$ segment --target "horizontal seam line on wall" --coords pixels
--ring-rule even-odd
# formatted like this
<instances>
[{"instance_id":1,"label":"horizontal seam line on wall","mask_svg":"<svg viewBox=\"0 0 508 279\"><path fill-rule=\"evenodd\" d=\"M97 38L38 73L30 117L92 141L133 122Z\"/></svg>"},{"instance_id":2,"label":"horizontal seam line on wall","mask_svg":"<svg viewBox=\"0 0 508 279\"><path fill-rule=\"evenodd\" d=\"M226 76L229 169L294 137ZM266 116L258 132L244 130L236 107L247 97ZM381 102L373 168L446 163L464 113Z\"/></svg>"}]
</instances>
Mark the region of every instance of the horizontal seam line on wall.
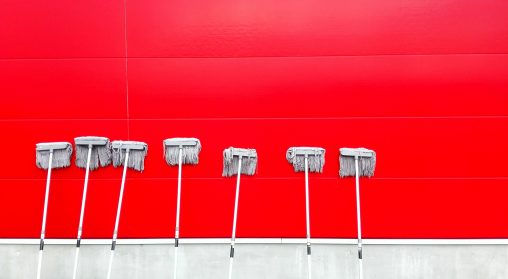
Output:
<instances>
[{"instance_id":1,"label":"horizontal seam line on wall","mask_svg":"<svg viewBox=\"0 0 508 279\"><path fill-rule=\"evenodd\" d=\"M366 178L369 180L507 180L508 177L499 177L406 177L378 177ZM246 180L301 180L301 177L245 177ZM229 180L232 178L220 177L182 177L182 180ZM177 180L177 177L147 177L141 178L131 177L126 180ZM41 181L46 180L46 178L0 178L0 181ZM311 176L310 180L349 180L354 178L325 177ZM120 181L122 178L94 178L92 177L88 180L107 181ZM68 180L72 181L76 180L81 181L85 178L52 178L52 180L59 180L64 181Z\"/></svg>"},{"instance_id":2,"label":"horizontal seam line on wall","mask_svg":"<svg viewBox=\"0 0 508 279\"><path fill-rule=\"evenodd\" d=\"M239 59L272 58L305 58L350 57L382 57L405 56L480 56L487 56L491 55L495 56L504 55L508 55L508 53L466 53L396 53L378 54L374 53L370 54L332 54L310 55L262 55L228 56L128 56L127 59ZM96 59L94 60L107 59L125 59L125 56L100 56L88 57L80 56L72 57L4 57L0 58L0 61L5 60L5 61L26 60L89 60Z\"/></svg>"},{"instance_id":3,"label":"horizontal seam line on wall","mask_svg":"<svg viewBox=\"0 0 508 279\"><path fill-rule=\"evenodd\" d=\"M20 118L0 119L0 122L32 122L39 121L129 121L204 121L228 121L251 120L355 120L378 119L503 119L508 118L508 115L494 115L490 116L484 115L473 116L468 116L356 116L334 117L242 117L233 117L229 118L225 117L219 117L215 118L211 117L207 118L128 118L70 118Z\"/></svg>"}]
</instances>

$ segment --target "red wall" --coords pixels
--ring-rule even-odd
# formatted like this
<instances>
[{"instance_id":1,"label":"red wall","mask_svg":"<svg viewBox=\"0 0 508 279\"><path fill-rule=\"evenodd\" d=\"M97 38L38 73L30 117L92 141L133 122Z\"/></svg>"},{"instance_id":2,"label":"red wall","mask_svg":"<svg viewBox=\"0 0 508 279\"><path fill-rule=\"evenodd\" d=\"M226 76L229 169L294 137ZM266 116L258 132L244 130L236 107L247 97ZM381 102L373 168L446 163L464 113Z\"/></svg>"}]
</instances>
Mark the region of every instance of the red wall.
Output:
<instances>
[{"instance_id":1,"label":"red wall","mask_svg":"<svg viewBox=\"0 0 508 279\"><path fill-rule=\"evenodd\" d=\"M144 173L128 173L119 237L169 237L173 236L177 172L162 161L162 139L183 135L201 138L203 145L199 166L184 168L181 228L182 237L228 237L231 231L235 180L221 178L222 150L230 146L257 148L259 156L258 175L242 179L238 225L238 237L305 237L304 175L294 173L284 157L288 146L315 145L327 148L325 172L310 179L311 231L314 237L356 237L354 180L338 180L338 147L365 146L376 150L379 159L375 178L362 180L363 236L373 238L508 238L508 229L508 25L508 2L504 0L461 1L451 0L351 0L207 1L127 0L128 84L127 93L124 34L124 1L93 0L56 1L0 0L0 123L2 155L0 162L0 237L39 237L46 173L35 167L34 144L45 141L72 141L74 136L93 135L145 141L150 145ZM84 171L74 167L54 172L49 204L47 237L72 237L76 235ZM84 237L111 237L122 170L110 167L92 173L84 227Z\"/></svg>"}]
</instances>

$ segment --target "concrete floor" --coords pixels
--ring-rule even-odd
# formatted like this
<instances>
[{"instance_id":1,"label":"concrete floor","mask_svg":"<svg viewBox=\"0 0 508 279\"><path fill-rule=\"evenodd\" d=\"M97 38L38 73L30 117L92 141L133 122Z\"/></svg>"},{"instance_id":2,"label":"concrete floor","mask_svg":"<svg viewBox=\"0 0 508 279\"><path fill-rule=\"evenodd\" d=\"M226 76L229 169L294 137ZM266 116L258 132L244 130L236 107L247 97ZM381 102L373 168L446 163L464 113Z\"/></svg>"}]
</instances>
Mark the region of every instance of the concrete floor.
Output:
<instances>
[{"instance_id":1,"label":"concrete floor","mask_svg":"<svg viewBox=\"0 0 508 279\"><path fill-rule=\"evenodd\" d=\"M364 245L364 279L508 279L508 245ZM305 244L237 244L235 251L235 262L233 278L250 279L305 279L307 270ZM172 278L173 260L173 247L169 245L118 245L113 268L113 279L147 279ZM227 278L229 255L229 245L219 244L181 244L179 254L178 277L188 279L209 279ZM313 248L313 278L326 279L357 279L356 245L345 245L315 244ZM38 245L12 245L2 244L0 248L0 279L35 278L38 252ZM42 278L47 279L71 278L75 247L71 245L45 245ZM106 245L83 245L80 253L79 278L106 278L110 247Z\"/></svg>"}]
</instances>

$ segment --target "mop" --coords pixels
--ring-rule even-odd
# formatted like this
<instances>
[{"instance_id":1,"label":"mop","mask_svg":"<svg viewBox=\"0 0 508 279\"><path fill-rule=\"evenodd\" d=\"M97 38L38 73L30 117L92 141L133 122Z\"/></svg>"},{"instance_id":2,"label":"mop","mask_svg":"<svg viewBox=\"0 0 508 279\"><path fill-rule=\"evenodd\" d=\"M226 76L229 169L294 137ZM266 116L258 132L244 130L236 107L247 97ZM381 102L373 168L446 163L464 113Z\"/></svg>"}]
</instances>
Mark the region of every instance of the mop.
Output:
<instances>
[{"instance_id":1,"label":"mop","mask_svg":"<svg viewBox=\"0 0 508 279\"><path fill-rule=\"evenodd\" d=\"M310 219L309 210L310 212L309 203L309 188L308 173L313 172L322 173L325 160L325 149L317 147L292 147L287 150L286 157L288 162L292 164L295 172L305 171L305 183L306 205L306 228L307 250L308 279L312 278L311 259L311 248Z\"/></svg>"},{"instance_id":2,"label":"mop","mask_svg":"<svg viewBox=\"0 0 508 279\"><path fill-rule=\"evenodd\" d=\"M170 138L163 141L164 151L164 157L168 165L173 166L178 165L178 180L177 195L176 218L175 232L174 255L174 263L173 278L176 279L177 277L178 252L179 240L180 203L181 197L181 190L182 168L182 164L189 164L194 165L198 164L199 158L199 154L201 150L201 145L199 139L195 138Z\"/></svg>"},{"instance_id":3,"label":"mop","mask_svg":"<svg viewBox=\"0 0 508 279\"><path fill-rule=\"evenodd\" d=\"M37 275L37 279L40 279L41 275L42 260L43 254L46 222L48 201L49 197L51 174L53 168L62 168L70 166L70 159L72 152L72 147L70 143L66 142L51 142L47 143L40 143L36 144L36 164L38 168L48 170L47 174L45 194L43 214L38 260Z\"/></svg>"},{"instance_id":4,"label":"mop","mask_svg":"<svg viewBox=\"0 0 508 279\"><path fill-rule=\"evenodd\" d=\"M76 250L73 271L73 279L76 279L80 247L83 225L84 214L87 194L89 171L98 169L99 165L103 167L108 166L111 162L111 144L108 138L103 137L85 136L75 138L75 146L76 158L75 163L77 167L86 169L85 176L82 199L79 222L77 235Z\"/></svg>"},{"instance_id":5,"label":"mop","mask_svg":"<svg viewBox=\"0 0 508 279\"><path fill-rule=\"evenodd\" d=\"M236 232L237 215L240 186L240 178L241 174L252 175L256 172L257 162L257 153L255 149L247 149L230 147L224 150L223 155L224 155L223 166L223 177L229 177L237 175L235 199L233 223L231 242L230 252L229 269L228 278L232 279L232 273L234 257L234 251Z\"/></svg>"},{"instance_id":6,"label":"mop","mask_svg":"<svg viewBox=\"0 0 508 279\"><path fill-rule=\"evenodd\" d=\"M116 243L121 210L123 198L126 176L127 168L131 168L140 172L144 170L144 161L148 148L147 144L143 142L133 141L112 141L113 161L113 167L123 166L123 171L116 216L114 230L112 240L110 256L107 277L107 279L111 278L112 265L115 253Z\"/></svg>"},{"instance_id":7,"label":"mop","mask_svg":"<svg viewBox=\"0 0 508 279\"><path fill-rule=\"evenodd\" d=\"M360 193L359 176L372 177L374 174L376 163L376 153L371 150L363 148L340 148L340 154L339 158L340 164L340 170L339 174L341 178L355 176L356 182L356 199L357 221L357 228L358 238L357 242L358 248L358 256L359 278L363 279L362 248L361 220L360 203Z\"/></svg>"}]
</instances>

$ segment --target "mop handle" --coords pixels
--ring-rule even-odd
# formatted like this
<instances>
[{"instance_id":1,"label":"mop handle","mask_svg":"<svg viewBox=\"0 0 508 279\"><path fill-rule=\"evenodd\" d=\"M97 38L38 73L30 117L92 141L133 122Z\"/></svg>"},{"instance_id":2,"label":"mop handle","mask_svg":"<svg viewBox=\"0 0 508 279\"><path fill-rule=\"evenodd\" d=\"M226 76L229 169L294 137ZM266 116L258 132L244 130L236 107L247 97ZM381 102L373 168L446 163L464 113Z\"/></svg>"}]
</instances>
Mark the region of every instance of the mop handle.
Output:
<instances>
[{"instance_id":1,"label":"mop handle","mask_svg":"<svg viewBox=\"0 0 508 279\"><path fill-rule=\"evenodd\" d=\"M84 217L85 207L86 203L87 191L89 179L90 164L91 158L92 149L92 145L89 145L88 152L86 170L84 184L82 199L80 214L79 224L77 236L77 240L76 247L80 247L80 243L82 234L82 229Z\"/></svg>"},{"instance_id":2,"label":"mop handle","mask_svg":"<svg viewBox=\"0 0 508 279\"><path fill-rule=\"evenodd\" d=\"M309 196L309 189L308 168L308 155L305 155L305 184L306 206L306 228L307 250L307 255L308 273L308 277L309 279L312 277L311 273L311 246L310 237L311 239L310 232L310 217Z\"/></svg>"},{"instance_id":3,"label":"mop handle","mask_svg":"<svg viewBox=\"0 0 508 279\"><path fill-rule=\"evenodd\" d=\"M181 194L182 171L182 147L181 145L179 149L178 166L178 178L177 199L176 217L175 234L175 247L178 247L179 231L180 214Z\"/></svg>"},{"instance_id":4,"label":"mop handle","mask_svg":"<svg viewBox=\"0 0 508 279\"><path fill-rule=\"evenodd\" d=\"M89 173L91 157L92 149L92 145L89 145L88 150L87 162L85 176L82 198L79 223L77 236L76 249L74 264L73 271L73 279L76 279L79 254L80 242L81 242L82 230L86 200L88 184Z\"/></svg>"},{"instance_id":5,"label":"mop handle","mask_svg":"<svg viewBox=\"0 0 508 279\"><path fill-rule=\"evenodd\" d=\"M183 147L181 146L179 147L178 166L178 179L177 200L176 216L175 235L175 247L174 262L173 279L177 279L178 252L179 240L179 232L180 210L181 191L182 169L182 157Z\"/></svg>"},{"instance_id":6,"label":"mop handle","mask_svg":"<svg viewBox=\"0 0 508 279\"><path fill-rule=\"evenodd\" d=\"M120 190L118 203L116 216L114 229L112 241L112 245L111 250L115 250L116 242L118 234L118 229L121 211L125 184L126 176L128 161L130 151L131 150L127 149L126 152L122 177L121 186Z\"/></svg>"},{"instance_id":7,"label":"mop handle","mask_svg":"<svg viewBox=\"0 0 508 279\"><path fill-rule=\"evenodd\" d=\"M358 248L359 270L359 279L363 279L363 267L362 263L363 259L362 250L362 238L361 221L360 200L360 193L359 172L359 160L358 156L355 156L355 164L356 196L356 202L357 218L357 222L358 244Z\"/></svg>"},{"instance_id":8,"label":"mop handle","mask_svg":"<svg viewBox=\"0 0 508 279\"><path fill-rule=\"evenodd\" d=\"M40 237L40 246L37 271L37 279L40 279L41 275L42 259L42 255L44 247L45 230L46 224L47 211L49 196L52 167L53 154L53 150L52 149L50 150L49 159L48 170L46 182L46 186L44 204L43 215L41 232Z\"/></svg>"},{"instance_id":9,"label":"mop handle","mask_svg":"<svg viewBox=\"0 0 508 279\"><path fill-rule=\"evenodd\" d=\"M237 214L238 208L238 206L240 187L241 168L242 164L242 156L239 156L238 170L237 174L236 189L235 197L234 214L233 222L232 235L231 241L230 256L229 270L229 274L228 278L231 279L232 277L232 273L234 254L234 250L236 235Z\"/></svg>"},{"instance_id":10,"label":"mop handle","mask_svg":"<svg viewBox=\"0 0 508 279\"><path fill-rule=\"evenodd\" d=\"M53 152L53 150L50 150L49 158L48 173L47 172L46 186L44 204L43 215L41 232L40 239L40 250L43 250L44 246L45 231L47 215L48 202L49 198L50 184L52 168Z\"/></svg>"},{"instance_id":11,"label":"mop handle","mask_svg":"<svg viewBox=\"0 0 508 279\"><path fill-rule=\"evenodd\" d=\"M117 209L115 224L112 241L111 248L109 263L108 268L107 279L111 278L112 267L116 245L116 242L118 234L118 228L121 210L123 198L125 183L127 169L128 161L130 150L128 149L127 148L126 152L123 171L120 191Z\"/></svg>"}]
</instances>

